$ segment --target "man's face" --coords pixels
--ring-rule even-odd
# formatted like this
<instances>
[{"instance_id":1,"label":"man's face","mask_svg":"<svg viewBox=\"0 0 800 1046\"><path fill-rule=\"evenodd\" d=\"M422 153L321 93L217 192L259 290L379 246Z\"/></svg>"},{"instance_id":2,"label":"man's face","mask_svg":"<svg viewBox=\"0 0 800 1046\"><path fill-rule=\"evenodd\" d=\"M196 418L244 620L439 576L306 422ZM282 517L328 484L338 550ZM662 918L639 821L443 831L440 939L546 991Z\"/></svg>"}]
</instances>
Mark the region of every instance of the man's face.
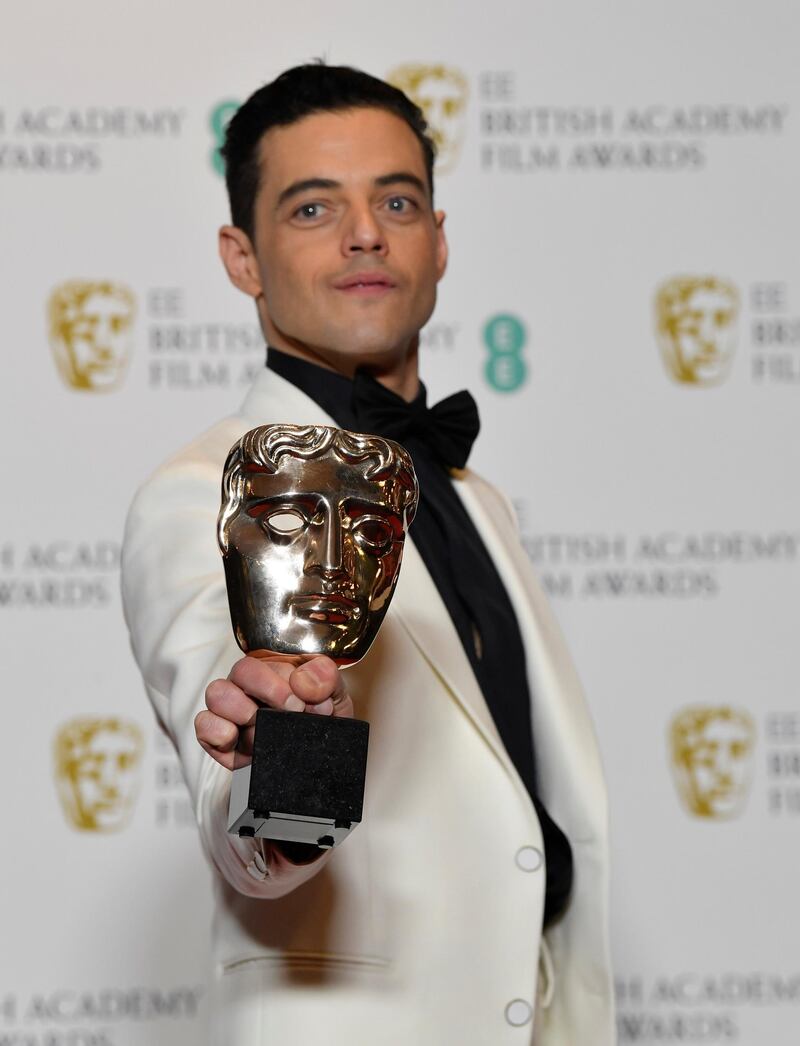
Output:
<instances>
[{"instance_id":1,"label":"man's face","mask_svg":"<svg viewBox=\"0 0 800 1046\"><path fill-rule=\"evenodd\" d=\"M310 115L291 125L268 130L261 141L261 184L255 207L255 251L260 287L256 295L267 338L278 348L310 353L346 373L361 364L377 369L397 367L416 347L416 336L433 311L437 284L447 264L442 212L433 213L421 144L402 119L383 110L366 108Z\"/></svg>"},{"instance_id":2,"label":"man's face","mask_svg":"<svg viewBox=\"0 0 800 1046\"><path fill-rule=\"evenodd\" d=\"M375 635L389 605L400 564L404 535L403 518L383 499L380 484L365 477L362 466L343 463L331 452L311 461L283 455L277 473L247 472L242 508L229 525L225 564L234 628L241 647L248 651L262 650L291 654L324 653L345 664L362 658Z\"/></svg>"},{"instance_id":3,"label":"man's face","mask_svg":"<svg viewBox=\"0 0 800 1046\"><path fill-rule=\"evenodd\" d=\"M97 292L85 299L79 314L64 329L64 348L68 356L72 384L82 387L97 389L109 388L117 383L126 364L128 355L127 334L131 319L130 304L112 295Z\"/></svg>"}]
</instances>

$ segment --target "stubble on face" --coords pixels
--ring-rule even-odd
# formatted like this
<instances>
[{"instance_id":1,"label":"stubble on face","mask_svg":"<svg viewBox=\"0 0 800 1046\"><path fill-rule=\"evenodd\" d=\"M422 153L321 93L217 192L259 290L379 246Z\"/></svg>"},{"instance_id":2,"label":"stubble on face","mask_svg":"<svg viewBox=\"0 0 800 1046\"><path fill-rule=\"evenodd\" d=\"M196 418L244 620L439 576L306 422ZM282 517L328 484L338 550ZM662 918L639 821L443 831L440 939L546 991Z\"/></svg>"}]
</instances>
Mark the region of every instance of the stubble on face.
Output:
<instances>
[{"instance_id":1,"label":"stubble on face","mask_svg":"<svg viewBox=\"0 0 800 1046\"><path fill-rule=\"evenodd\" d=\"M257 299L261 320L271 345L349 375L362 365L384 383L410 398L416 391L418 334L434 310L437 283L443 274L447 255L442 212L433 212L421 144L402 119L380 109L357 109L313 115L288 126L270 129L261 141L261 183L255 207L255 250L262 290Z\"/></svg>"}]
</instances>

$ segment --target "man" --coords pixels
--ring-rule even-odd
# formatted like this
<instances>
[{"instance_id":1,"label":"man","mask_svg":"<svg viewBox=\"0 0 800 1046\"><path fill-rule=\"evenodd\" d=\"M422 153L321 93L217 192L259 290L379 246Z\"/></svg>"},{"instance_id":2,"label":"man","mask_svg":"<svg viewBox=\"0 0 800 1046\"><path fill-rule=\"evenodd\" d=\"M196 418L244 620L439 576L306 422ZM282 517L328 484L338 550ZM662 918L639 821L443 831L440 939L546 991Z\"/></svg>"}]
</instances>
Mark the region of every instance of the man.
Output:
<instances>
[{"instance_id":1,"label":"man","mask_svg":"<svg viewBox=\"0 0 800 1046\"><path fill-rule=\"evenodd\" d=\"M447 258L443 212L433 209L433 150L421 113L399 90L354 70L317 65L292 69L250 98L230 123L225 150L233 223L220 231L220 252L231 281L254 300L271 351L239 414L220 423L164 466L138 494L129 518L124 555L123 591L133 646L158 716L179 750L205 847L216 871L216 1040L221 1043L471 1044L532 1043L604 1046L614 1041L607 942L605 796L593 731L574 673L516 536L512 513L503 497L463 466L477 419L467 399L428 410L417 372L419 331L431 314ZM221 470L231 445L250 427L281 422L328 424L398 439L412 454L422 493L394 599L370 654L344 675L323 657L294 669L236 655L215 536ZM364 821L340 848L322 853L313 847L236 838L225 831L234 746L260 704L315 714L352 716L354 705L371 726Z\"/></svg>"}]
</instances>

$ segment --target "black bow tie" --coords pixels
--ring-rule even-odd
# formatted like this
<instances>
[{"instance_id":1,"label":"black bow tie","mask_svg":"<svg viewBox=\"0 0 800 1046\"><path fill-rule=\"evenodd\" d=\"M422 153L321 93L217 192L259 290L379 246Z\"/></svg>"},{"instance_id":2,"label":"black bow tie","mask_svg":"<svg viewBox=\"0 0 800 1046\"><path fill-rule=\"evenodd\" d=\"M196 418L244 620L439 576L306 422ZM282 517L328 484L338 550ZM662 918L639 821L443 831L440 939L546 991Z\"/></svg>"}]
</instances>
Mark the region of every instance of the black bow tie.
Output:
<instances>
[{"instance_id":1,"label":"black bow tie","mask_svg":"<svg viewBox=\"0 0 800 1046\"><path fill-rule=\"evenodd\" d=\"M447 467L463 468L480 427L477 405L469 392L463 390L448 397L431 408L426 406L424 390L409 404L363 371L357 371L353 382L352 407L361 431L391 439L403 444L410 438L416 437Z\"/></svg>"}]
</instances>

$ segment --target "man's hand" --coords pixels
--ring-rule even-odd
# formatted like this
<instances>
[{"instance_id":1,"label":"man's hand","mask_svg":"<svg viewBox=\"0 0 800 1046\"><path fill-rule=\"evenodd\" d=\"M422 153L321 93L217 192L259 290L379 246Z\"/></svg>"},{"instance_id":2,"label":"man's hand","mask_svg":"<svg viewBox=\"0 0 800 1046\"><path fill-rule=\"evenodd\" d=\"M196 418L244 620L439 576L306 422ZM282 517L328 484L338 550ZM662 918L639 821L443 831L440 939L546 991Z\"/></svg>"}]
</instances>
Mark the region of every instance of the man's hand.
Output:
<instances>
[{"instance_id":1,"label":"man's hand","mask_svg":"<svg viewBox=\"0 0 800 1046\"><path fill-rule=\"evenodd\" d=\"M218 763L233 770L235 750L246 755L252 751L252 737L257 709L263 707L353 718L353 705L340 671L332 660L324 656L317 656L297 667L284 661L247 656L235 663L227 679L213 680L205 691L207 710L200 711L195 719L195 729L198 742Z\"/></svg>"}]
</instances>

